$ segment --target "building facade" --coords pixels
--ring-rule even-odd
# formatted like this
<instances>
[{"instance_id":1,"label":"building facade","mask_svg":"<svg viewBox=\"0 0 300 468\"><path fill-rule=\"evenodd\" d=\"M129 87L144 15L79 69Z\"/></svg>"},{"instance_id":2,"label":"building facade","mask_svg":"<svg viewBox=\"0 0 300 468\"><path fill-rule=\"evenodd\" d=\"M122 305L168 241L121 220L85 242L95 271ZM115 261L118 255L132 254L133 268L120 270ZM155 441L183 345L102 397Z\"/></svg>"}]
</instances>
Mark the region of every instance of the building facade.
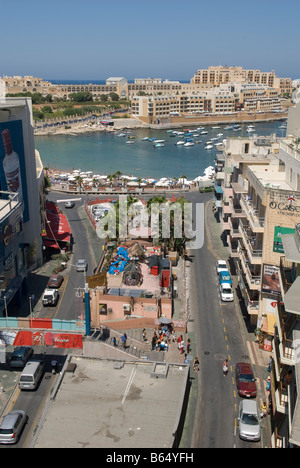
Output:
<instances>
[{"instance_id":1,"label":"building facade","mask_svg":"<svg viewBox=\"0 0 300 468\"><path fill-rule=\"evenodd\" d=\"M254 83L275 88L278 93L286 93L291 94L292 90L292 80L289 78L278 78L275 71L267 72L263 72L259 70L249 69L243 69L243 67L211 66L206 69L199 69L191 79L191 83L196 84L208 84L211 86L219 86L222 84L233 82L241 82Z\"/></svg>"},{"instance_id":2,"label":"building facade","mask_svg":"<svg viewBox=\"0 0 300 468\"><path fill-rule=\"evenodd\" d=\"M5 98L0 101L0 189L2 195L0 201L6 209L0 211L6 215L1 217L2 241L2 266L0 262L0 274L4 279L2 297L6 296L6 307L17 293L22 294L25 275L24 271L42 263L41 220L41 204L40 195L42 191L44 180L41 159L35 153L31 98ZM15 203L7 203L12 196ZM4 311L4 302L0 306Z\"/></svg>"}]
</instances>

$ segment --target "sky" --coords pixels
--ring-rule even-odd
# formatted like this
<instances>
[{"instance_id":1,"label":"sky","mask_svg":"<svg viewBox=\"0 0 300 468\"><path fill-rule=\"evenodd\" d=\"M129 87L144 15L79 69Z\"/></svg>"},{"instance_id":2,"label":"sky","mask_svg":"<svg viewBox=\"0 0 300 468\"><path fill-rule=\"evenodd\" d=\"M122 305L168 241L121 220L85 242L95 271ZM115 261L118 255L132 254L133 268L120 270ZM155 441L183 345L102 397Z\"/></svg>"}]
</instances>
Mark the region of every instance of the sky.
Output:
<instances>
[{"instance_id":1,"label":"sky","mask_svg":"<svg viewBox=\"0 0 300 468\"><path fill-rule=\"evenodd\" d=\"M299 54L300 34L299 21L300 1L264 0L207 0L138 0L59 0L46 1L20 0L6 3L2 0L0 12L0 76L27 75L39 77L45 80L103 80L113 76L123 76L129 80L146 77L189 81L197 70L212 65L238 66L276 72L279 77L300 78Z\"/></svg>"}]
</instances>

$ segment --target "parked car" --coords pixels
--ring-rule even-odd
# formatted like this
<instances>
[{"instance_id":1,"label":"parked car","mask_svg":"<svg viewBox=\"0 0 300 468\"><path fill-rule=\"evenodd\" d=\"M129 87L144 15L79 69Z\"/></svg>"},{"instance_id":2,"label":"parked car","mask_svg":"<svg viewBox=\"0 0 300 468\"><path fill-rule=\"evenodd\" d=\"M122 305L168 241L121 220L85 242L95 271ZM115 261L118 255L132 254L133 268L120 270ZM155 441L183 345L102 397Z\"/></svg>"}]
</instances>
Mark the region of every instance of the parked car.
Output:
<instances>
[{"instance_id":1,"label":"parked car","mask_svg":"<svg viewBox=\"0 0 300 468\"><path fill-rule=\"evenodd\" d=\"M45 364L44 361L35 361L32 360L28 361L21 374L18 385L21 390L35 390L38 386L43 376Z\"/></svg>"},{"instance_id":2,"label":"parked car","mask_svg":"<svg viewBox=\"0 0 300 468\"><path fill-rule=\"evenodd\" d=\"M65 204L65 208L73 208L75 206L75 202L73 201L66 201Z\"/></svg>"},{"instance_id":3,"label":"parked car","mask_svg":"<svg viewBox=\"0 0 300 468\"><path fill-rule=\"evenodd\" d=\"M241 439L249 441L259 441L261 437L261 419L258 411L257 404L255 400L241 400L239 407L239 415L238 419L239 429L239 435Z\"/></svg>"},{"instance_id":4,"label":"parked car","mask_svg":"<svg viewBox=\"0 0 300 468\"><path fill-rule=\"evenodd\" d=\"M28 418L25 411L20 410L16 410L11 412L4 416L0 428L0 444L13 444L17 443L20 437L21 433Z\"/></svg>"},{"instance_id":5,"label":"parked car","mask_svg":"<svg viewBox=\"0 0 300 468\"><path fill-rule=\"evenodd\" d=\"M76 270L80 272L83 271L87 271L88 266L86 260L84 259L79 259L76 263Z\"/></svg>"},{"instance_id":6,"label":"parked car","mask_svg":"<svg viewBox=\"0 0 300 468\"><path fill-rule=\"evenodd\" d=\"M232 285L232 279L230 273L227 271L220 271L219 275L219 279L221 285L223 283L227 283L231 285Z\"/></svg>"},{"instance_id":7,"label":"parked car","mask_svg":"<svg viewBox=\"0 0 300 468\"><path fill-rule=\"evenodd\" d=\"M232 302L234 299L232 288L232 286L228 283L221 283L219 287L220 288L220 292L221 300L225 302Z\"/></svg>"},{"instance_id":8,"label":"parked car","mask_svg":"<svg viewBox=\"0 0 300 468\"><path fill-rule=\"evenodd\" d=\"M205 186L207 187L203 187L199 189L200 193L203 193L210 192L214 191L214 186Z\"/></svg>"},{"instance_id":9,"label":"parked car","mask_svg":"<svg viewBox=\"0 0 300 468\"><path fill-rule=\"evenodd\" d=\"M251 364L247 363L237 363L235 369L236 383L239 396L250 398L252 397L255 398L257 394L256 382L254 376Z\"/></svg>"},{"instance_id":10,"label":"parked car","mask_svg":"<svg viewBox=\"0 0 300 468\"><path fill-rule=\"evenodd\" d=\"M47 285L48 288L59 288L64 280L63 276L59 274L52 274L49 279Z\"/></svg>"},{"instance_id":11,"label":"parked car","mask_svg":"<svg viewBox=\"0 0 300 468\"><path fill-rule=\"evenodd\" d=\"M33 348L32 348L28 346L21 346L15 348L11 356L10 355L9 363L10 367L15 368L24 367L27 362L31 357L33 354Z\"/></svg>"},{"instance_id":12,"label":"parked car","mask_svg":"<svg viewBox=\"0 0 300 468\"><path fill-rule=\"evenodd\" d=\"M54 306L56 305L58 301L59 295L58 291L55 289L46 289L44 292L43 299L42 297L42 302L44 306Z\"/></svg>"},{"instance_id":13,"label":"parked car","mask_svg":"<svg viewBox=\"0 0 300 468\"><path fill-rule=\"evenodd\" d=\"M218 260L216 266L217 274L219 275L221 271L228 271L228 267L226 261L222 260Z\"/></svg>"}]
</instances>

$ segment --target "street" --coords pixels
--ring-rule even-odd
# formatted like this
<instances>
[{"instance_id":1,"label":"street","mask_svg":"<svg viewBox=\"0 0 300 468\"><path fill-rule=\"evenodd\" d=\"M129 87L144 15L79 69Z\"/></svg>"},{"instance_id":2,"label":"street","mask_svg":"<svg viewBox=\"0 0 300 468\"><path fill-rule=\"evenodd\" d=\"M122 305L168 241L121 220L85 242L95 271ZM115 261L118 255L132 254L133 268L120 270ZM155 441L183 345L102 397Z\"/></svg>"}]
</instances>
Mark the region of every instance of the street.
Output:
<instances>
[{"instance_id":1,"label":"street","mask_svg":"<svg viewBox=\"0 0 300 468\"><path fill-rule=\"evenodd\" d=\"M199 358L200 365L198 376L191 370L192 378L196 379L198 399L194 410L194 425L190 434L190 446L194 448L230 448L237 447L258 448L262 444L245 442L239 439L237 421L240 398L237 394L234 376L235 363L241 361L250 362L246 343L237 313L237 302L222 303L219 295L217 274L215 268L217 257L210 244L210 240L206 237L205 245L200 249L191 251L190 260L187 264L190 279L189 294L191 315L188 326L195 336L195 353ZM102 243L89 223L83 208L83 198L71 209L66 209L63 202L58 205L67 216L74 236L73 253L66 272L64 272L65 279L60 289L60 297L56 308L41 307L37 316L63 319L76 319L84 313L84 303L81 295L85 281L85 275L74 268L77 259L84 258L88 261L87 275L92 275L101 255ZM24 447L33 429L44 400L53 384L53 377L48 368L37 392L18 392L18 397L13 409L21 408L27 410L30 415L29 422L25 428L22 438L17 447ZM194 203L203 203L210 200L211 194L194 193L183 194ZM66 195L51 193L47 197L52 201L67 199ZM222 366L225 359L229 359L229 371L227 376L223 377ZM207 235L208 229L205 225Z\"/></svg>"}]
</instances>

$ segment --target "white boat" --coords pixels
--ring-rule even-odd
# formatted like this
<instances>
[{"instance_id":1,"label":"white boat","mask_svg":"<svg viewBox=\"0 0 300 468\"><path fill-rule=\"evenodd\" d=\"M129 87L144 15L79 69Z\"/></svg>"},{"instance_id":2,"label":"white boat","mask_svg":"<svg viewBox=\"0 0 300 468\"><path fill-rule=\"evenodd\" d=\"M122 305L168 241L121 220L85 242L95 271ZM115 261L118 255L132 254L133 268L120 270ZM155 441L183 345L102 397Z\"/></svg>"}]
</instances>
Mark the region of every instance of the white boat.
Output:
<instances>
[{"instance_id":1,"label":"white boat","mask_svg":"<svg viewBox=\"0 0 300 468\"><path fill-rule=\"evenodd\" d=\"M166 141L164 140L155 140L156 145L157 144L163 143Z\"/></svg>"},{"instance_id":2,"label":"white boat","mask_svg":"<svg viewBox=\"0 0 300 468\"><path fill-rule=\"evenodd\" d=\"M222 135L224 134L220 133L216 135L219 137L224 136Z\"/></svg>"},{"instance_id":3,"label":"white boat","mask_svg":"<svg viewBox=\"0 0 300 468\"><path fill-rule=\"evenodd\" d=\"M162 143L158 143L154 145L155 148L160 147L164 147L164 144Z\"/></svg>"},{"instance_id":4,"label":"white boat","mask_svg":"<svg viewBox=\"0 0 300 468\"><path fill-rule=\"evenodd\" d=\"M176 131L177 135L183 135L186 133L182 131L178 131L177 133Z\"/></svg>"},{"instance_id":5,"label":"white boat","mask_svg":"<svg viewBox=\"0 0 300 468\"><path fill-rule=\"evenodd\" d=\"M207 134L209 132L205 131L202 131L201 134Z\"/></svg>"},{"instance_id":6,"label":"white boat","mask_svg":"<svg viewBox=\"0 0 300 468\"><path fill-rule=\"evenodd\" d=\"M194 146L194 143L192 142L188 142L184 143L185 148L186 147L190 146Z\"/></svg>"},{"instance_id":7,"label":"white boat","mask_svg":"<svg viewBox=\"0 0 300 468\"><path fill-rule=\"evenodd\" d=\"M125 142L127 143L125 144L132 144L135 142L131 140L129 140Z\"/></svg>"},{"instance_id":8,"label":"white boat","mask_svg":"<svg viewBox=\"0 0 300 468\"><path fill-rule=\"evenodd\" d=\"M120 137L125 137L126 135L126 133L121 133L116 136Z\"/></svg>"},{"instance_id":9,"label":"white boat","mask_svg":"<svg viewBox=\"0 0 300 468\"><path fill-rule=\"evenodd\" d=\"M198 126L197 131L203 130L206 128L204 127L199 127Z\"/></svg>"},{"instance_id":10,"label":"white boat","mask_svg":"<svg viewBox=\"0 0 300 468\"><path fill-rule=\"evenodd\" d=\"M144 141L149 141L149 137L145 137L141 140Z\"/></svg>"},{"instance_id":11,"label":"white boat","mask_svg":"<svg viewBox=\"0 0 300 468\"><path fill-rule=\"evenodd\" d=\"M212 129L220 129L222 127L217 126L213 126Z\"/></svg>"},{"instance_id":12,"label":"white boat","mask_svg":"<svg viewBox=\"0 0 300 468\"><path fill-rule=\"evenodd\" d=\"M209 145L205 147L205 150L209 150L213 148L213 145Z\"/></svg>"},{"instance_id":13,"label":"white boat","mask_svg":"<svg viewBox=\"0 0 300 468\"><path fill-rule=\"evenodd\" d=\"M185 143L185 141L179 141L175 144L178 145L184 145Z\"/></svg>"},{"instance_id":14,"label":"white boat","mask_svg":"<svg viewBox=\"0 0 300 468\"><path fill-rule=\"evenodd\" d=\"M255 129L253 128L247 128L246 131L247 133L254 132L255 132Z\"/></svg>"},{"instance_id":15,"label":"white boat","mask_svg":"<svg viewBox=\"0 0 300 468\"><path fill-rule=\"evenodd\" d=\"M232 129L232 126L228 126L224 127L224 130L228 130Z\"/></svg>"},{"instance_id":16,"label":"white boat","mask_svg":"<svg viewBox=\"0 0 300 468\"><path fill-rule=\"evenodd\" d=\"M220 146L224 144L221 142L213 144L216 146Z\"/></svg>"}]
</instances>

